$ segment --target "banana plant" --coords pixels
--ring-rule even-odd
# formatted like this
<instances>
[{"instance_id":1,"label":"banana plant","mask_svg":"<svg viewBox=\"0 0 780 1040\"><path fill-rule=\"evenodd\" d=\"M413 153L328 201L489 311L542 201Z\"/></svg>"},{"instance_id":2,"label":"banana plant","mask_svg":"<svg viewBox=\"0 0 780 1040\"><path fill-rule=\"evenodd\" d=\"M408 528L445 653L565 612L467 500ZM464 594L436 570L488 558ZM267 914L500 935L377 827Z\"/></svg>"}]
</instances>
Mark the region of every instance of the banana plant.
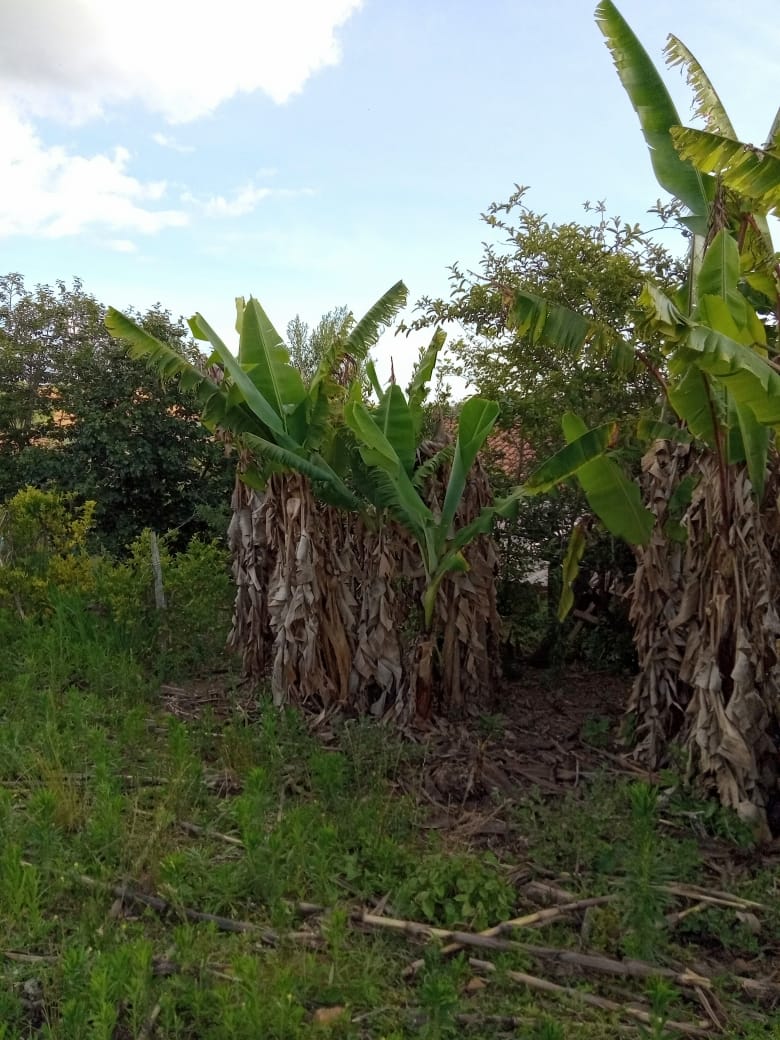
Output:
<instances>
[{"instance_id":1,"label":"banana plant","mask_svg":"<svg viewBox=\"0 0 780 1040\"><path fill-rule=\"evenodd\" d=\"M727 223L741 244L740 252L746 259L744 278L773 305L780 285L777 263L765 214L780 206L779 176L780 166L780 109L774 118L764 150L740 142L714 86L690 50L674 36L669 37L665 51L668 66L683 68L694 95L694 115L704 119L706 130L686 129L655 66L612 0L601 0L594 15L606 41L620 78L639 119L659 185L682 203L689 213L680 220L692 233L688 309L694 309L697 267L713 232L713 215Z\"/></svg>"},{"instance_id":2,"label":"banana plant","mask_svg":"<svg viewBox=\"0 0 780 1040\"><path fill-rule=\"evenodd\" d=\"M355 440L357 455L353 462L353 480L377 510L388 512L408 530L418 544L426 579L423 597L423 614L426 632L432 629L436 597L441 583L448 572L468 569L462 551L466 543L453 549L452 538L456 515L465 490L470 470L496 422L499 410L495 402L476 397L467 401L461 409L454 449L445 449L424 462L418 459L418 449L424 416L424 403L428 385L445 338L444 333L437 330L413 371L407 394L394 382L384 391L379 383L373 366L369 366L369 376L379 403L371 411L354 391L344 409L344 419ZM424 481L448 459L451 463L445 498L440 512L436 516L423 496Z\"/></svg>"},{"instance_id":3,"label":"banana plant","mask_svg":"<svg viewBox=\"0 0 780 1040\"><path fill-rule=\"evenodd\" d=\"M364 362L372 345L406 300L406 289L400 281L327 349L307 387L293 366L280 336L257 299L237 299L238 356L234 355L200 313L188 322L195 338L209 343L213 351L205 371L185 360L168 345L155 339L121 313L110 308L105 321L110 333L124 341L131 356L145 361L165 379L179 378L182 387L195 393L202 406L202 421L210 430L227 430L255 461L242 465L241 479L260 489L273 472L295 471L309 478L316 495L331 505L362 513L368 523L388 513L406 528L418 545L426 580L422 603L426 634L432 633L437 593L446 574L469 568L463 550L478 536L489 532L496 518L513 516L522 497L544 493L581 470L595 480L598 468L611 464L602 457L615 433L614 423L590 431L573 429L569 444L504 499L486 508L469 524L458 524L457 516L471 469L498 418L498 404L479 397L470 398L460 410L456 442L423 462L418 454L429 382L445 337L438 329L416 365L406 395L395 383L383 390L370 361L365 368L379 404L367 408L358 379L345 389L332 376L343 357ZM451 466L443 503L435 513L422 494L427 478L446 462ZM223 378L209 374L215 365Z\"/></svg>"},{"instance_id":4,"label":"banana plant","mask_svg":"<svg viewBox=\"0 0 780 1040\"><path fill-rule=\"evenodd\" d=\"M205 371L187 361L168 345L147 334L129 318L109 307L105 323L110 333L123 340L131 356L144 361L165 380L178 378L183 389L193 391L202 406L201 420L209 430L224 429L252 454L254 462L244 467L241 474L246 483L261 489L272 472L292 469L310 478L317 494L331 504L357 511L365 505L346 483L333 456L334 431L338 423L338 398L341 391L330 375L346 355L362 362L382 331L406 303L407 289L399 281L358 321L328 347L308 387L291 363L282 339L257 299L236 299L236 329L239 335L238 353L235 357L200 313L188 322L195 338L209 343L213 351ZM215 364L224 377L220 379L209 374Z\"/></svg>"},{"instance_id":5,"label":"banana plant","mask_svg":"<svg viewBox=\"0 0 780 1040\"><path fill-rule=\"evenodd\" d=\"M357 484L378 510L386 510L412 534L420 549L426 580L422 606L426 632L433 628L436 597L445 575L469 568L463 551L477 536L489 533L495 520L515 515L521 499L547 492L579 472L591 473L589 487L597 481L596 473L588 468L615 466L613 461L602 457L617 429L611 422L590 432L583 427L573 430L569 443L506 497L483 509L472 522L458 526L456 519L470 471L498 418L499 408L496 402L474 396L462 405L454 449L441 452L418 466L416 459L416 433L421 426L423 393L444 337L438 332L415 370L407 395L394 383L385 392L378 386L379 405L372 410L355 398L345 407L345 421L355 437L362 465L352 471ZM452 460L442 508L435 514L421 493L426 477L447 459Z\"/></svg>"},{"instance_id":6,"label":"banana plant","mask_svg":"<svg viewBox=\"0 0 780 1040\"><path fill-rule=\"evenodd\" d=\"M660 75L612 0L601 0L595 16L641 126L658 182L689 211L680 220L692 235L687 283L670 299L649 283L639 301L646 323L663 335L665 360L659 369L637 352L637 363L648 365L661 387L665 410L674 412L676 437L685 431L709 445L719 462L723 524L728 524L730 512L729 464L745 462L755 495L762 497L773 429L780 429L780 376L769 354L767 327L757 311L779 310L780 270L765 217L780 204L780 113L775 118L767 147L763 151L740 143L716 91L692 53L673 36L665 48L668 64L682 66L693 89L698 114L705 117L706 131L685 129ZM576 474L592 509L610 531L636 546L648 544L654 516L642 506L638 490L612 459L603 458L579 469ZM510 317L519 332L535 342L549 342L578 351L599 339L611 341L616 359L635 354L630 340L563 307L522 290L516 291ZM562 612L571 606L571 587L582 552L582 528L576 528L566 557ZM566 439L582 432L581 424L573 417L563 417ZM658 436L645 421L636 427L640 438Z\"/></svg>"}]
</instances>

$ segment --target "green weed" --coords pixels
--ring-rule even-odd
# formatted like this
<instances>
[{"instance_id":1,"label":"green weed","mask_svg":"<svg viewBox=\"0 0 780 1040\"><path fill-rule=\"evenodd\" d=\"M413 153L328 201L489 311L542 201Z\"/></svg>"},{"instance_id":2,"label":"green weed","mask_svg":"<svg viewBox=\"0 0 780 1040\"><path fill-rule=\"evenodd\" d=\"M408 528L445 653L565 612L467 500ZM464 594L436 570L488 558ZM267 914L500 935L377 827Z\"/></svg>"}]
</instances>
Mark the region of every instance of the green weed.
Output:
<instances>
[{"instance_id":1,"label":"green weed","mask_svg":"<svg viewBox=\"0 0 780 1040\"><path fill-rule=\"evenodd\" d=\"M453 927L457 925L479 929L506 919L510 916L515 899L514 891L501 875L499 863L491 853L481 856L433 854L424 859L413 871L400 888L397 899L399 910L413 918Z\"/></svg>"},{"instance_id":2,"label":"green weed","mask_svg":"<svg viewBox=\"0 0 780 1040\"><path fill-rule=\"evenodd\" d=\"M623 910L626 929L625 948L628 955L647 961L655 960L665 941L664 930L664 910L668 900L660 886L666 879L659 855L657 823L658 790L646 783L634 783L629 790L631 810L631 828L626 860L626 871L623 889Z\"/></svg>"}]
</instances>

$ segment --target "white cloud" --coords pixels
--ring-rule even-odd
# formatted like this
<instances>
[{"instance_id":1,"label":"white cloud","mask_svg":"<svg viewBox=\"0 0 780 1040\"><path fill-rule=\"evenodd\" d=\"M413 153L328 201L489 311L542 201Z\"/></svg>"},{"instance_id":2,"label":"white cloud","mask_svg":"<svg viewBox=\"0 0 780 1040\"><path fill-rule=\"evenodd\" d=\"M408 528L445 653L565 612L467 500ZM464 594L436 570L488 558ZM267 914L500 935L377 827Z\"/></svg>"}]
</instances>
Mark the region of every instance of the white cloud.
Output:
<instances>
[{"instance_id":1,"label":"white cloud","mask_svg":"<svg viewBox=\"0 0 780 1040\"><path fill-rule=\"evenodd\" d=\"M274 189L267 187L258 187L251 182L236 191L231 198L220 195L213 195L206 199L201 199L188 192L181 195L181 203L195 206L209 217L237 217L253 212L261 201L271 196L278 197L289 197L313 195L312 189Z\"/></svg>"},{"instance_id":2,"label":"white cloud","mask_svg":"<svg viewBox=\"0 0 780 1040\"><path fill-rule=\"evenodd\" d=\"M195 152L194 146L181 144L176 139L169 135L164 134L160 132L155 132L152 136L153 141L161 147L169 149L179 153L185 154Z\"/></svg>"},{"instance_id":3,"label":"white cloud","mask_svg":"<svg viewBox=\"0 0 780 1040\"><path fill-rule=\"evenodd\" d=\"M160 203L166 194L165 181L142 182L128 173L129 152L117 146L111 154L98 154L87 157L70 153L63 147L44 144L29 121L22 118L10 105L0 102L0 139L4 143L0 155L0 238L12 235L33 235L59 237L77 234L96 227L115 232L155 233L165 227L185 225L189 217L182 209L154 208L149 204Z\"/></svg>"},{"instance_id":4,"label":"white cloud","mask_svg":"<svg viewBox=\"0 0 780 1040\"><path fill-rule=\"evenodd\" d=\"M108 248L116 252L125 253L132 253L137 252L137 246L133 241L126 239L112 239L105 243Z\"/></svg>"},{"instance_id":5,"label":"white cloud","mask_svg":"<svg viewBox=\"0 0 780 1040\"><path fill-rule=\"evenodd\" d=\"M85 156L43 139L34 121L42 117L77 122L94 118L118 103L137 103L177 124L204 117L237 93L263 92L280 104L299 91L314 72L340 60L336 31L361 6L362 0L224 0L217 9L207 0L30 0L0 3L0 237L22 234L61 237L97 227L109 233L108 242L131 242L111 234L150 233L189 223L187 205L209 216L235 217L251 212L272 190L250 183L231 196L219 194L205 200L183 196L184 208L165 208L166 182L140 180L129 173L129 154L124 148ZM193 150L168 134L154 133L156 144L182 153Z\"/></svg>"},{"instance_id":6,"label":"white cloud","mask_svg":"<svg viewBox=\"0 0 780 1040\"><path fill-rule=\"evenodd\" d=\"M224 0L216 7L206 0L52 0L0 3L0 90L31 114L84 121L116 102L138 101L175 124L202 117L236 94L262 91L280 104L301 90L311 74L340 60L336 30L362 5L360 0Z\"/></svg>"}]
</instances>

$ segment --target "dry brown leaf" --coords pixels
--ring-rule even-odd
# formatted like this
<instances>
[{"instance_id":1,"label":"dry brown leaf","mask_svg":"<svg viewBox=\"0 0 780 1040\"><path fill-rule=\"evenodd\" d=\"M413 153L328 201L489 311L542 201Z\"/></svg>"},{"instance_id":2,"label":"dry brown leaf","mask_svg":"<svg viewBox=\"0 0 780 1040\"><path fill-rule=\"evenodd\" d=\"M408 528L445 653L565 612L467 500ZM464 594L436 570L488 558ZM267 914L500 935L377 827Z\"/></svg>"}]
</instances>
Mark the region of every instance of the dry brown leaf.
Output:
<instances>
[{"instance_id":1,"label":"dry brown leaf","mask_svg":"<svg viewBox=\"0 0 780 1040\"><path fill-rule=\"evenodd\" d=\"M315 1010L312 1017L312 1021L314 1025L322 1027L330 1026L343 1017L347 1009L343 1006L332 1006L330 1007L322 1007Z\"/></svg>"}]
</instances>

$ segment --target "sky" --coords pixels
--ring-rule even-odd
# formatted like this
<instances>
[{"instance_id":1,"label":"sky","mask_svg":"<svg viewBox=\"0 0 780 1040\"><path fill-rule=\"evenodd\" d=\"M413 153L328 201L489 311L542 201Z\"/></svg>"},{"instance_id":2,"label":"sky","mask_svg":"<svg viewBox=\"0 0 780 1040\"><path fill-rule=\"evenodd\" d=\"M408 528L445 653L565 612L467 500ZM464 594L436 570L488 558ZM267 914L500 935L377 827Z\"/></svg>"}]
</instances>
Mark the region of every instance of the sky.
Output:
<instances>
[{"instance_id":1,"label":"sky","mask_svg":"<svg viewBox=\"0 0 780 1040\"><path fill-rule=\"evenodd\" d=\"M492 201L506 200L517 183L529 186L526 202L553 221L586 220L582 203L604 199L609 213L648 224L647 210L659 196L636 118L593 19L594 0L274 0L0 0L0 272L19 271L30 286L78 276L99 301L123 309L160 303L178 317L200 311L232 347L235 296L257 296L281 332L296 313L312 324L330 308L346 304L359 315L401 277L412 300L448 293L448 264L476 267L489 230L479 219ZM742 139L763 144L780 98L780 0L624 0L618 6L660 69L667 33L679 36L709 73ZM383 338L378 358L386 371L391 353L400 378L408 374L423 337ZM690 114L690 93L677 68L664 74L684 122ZM676 235L666 231L665 242L676 249Z\"/></svg>"}]
</instances>

